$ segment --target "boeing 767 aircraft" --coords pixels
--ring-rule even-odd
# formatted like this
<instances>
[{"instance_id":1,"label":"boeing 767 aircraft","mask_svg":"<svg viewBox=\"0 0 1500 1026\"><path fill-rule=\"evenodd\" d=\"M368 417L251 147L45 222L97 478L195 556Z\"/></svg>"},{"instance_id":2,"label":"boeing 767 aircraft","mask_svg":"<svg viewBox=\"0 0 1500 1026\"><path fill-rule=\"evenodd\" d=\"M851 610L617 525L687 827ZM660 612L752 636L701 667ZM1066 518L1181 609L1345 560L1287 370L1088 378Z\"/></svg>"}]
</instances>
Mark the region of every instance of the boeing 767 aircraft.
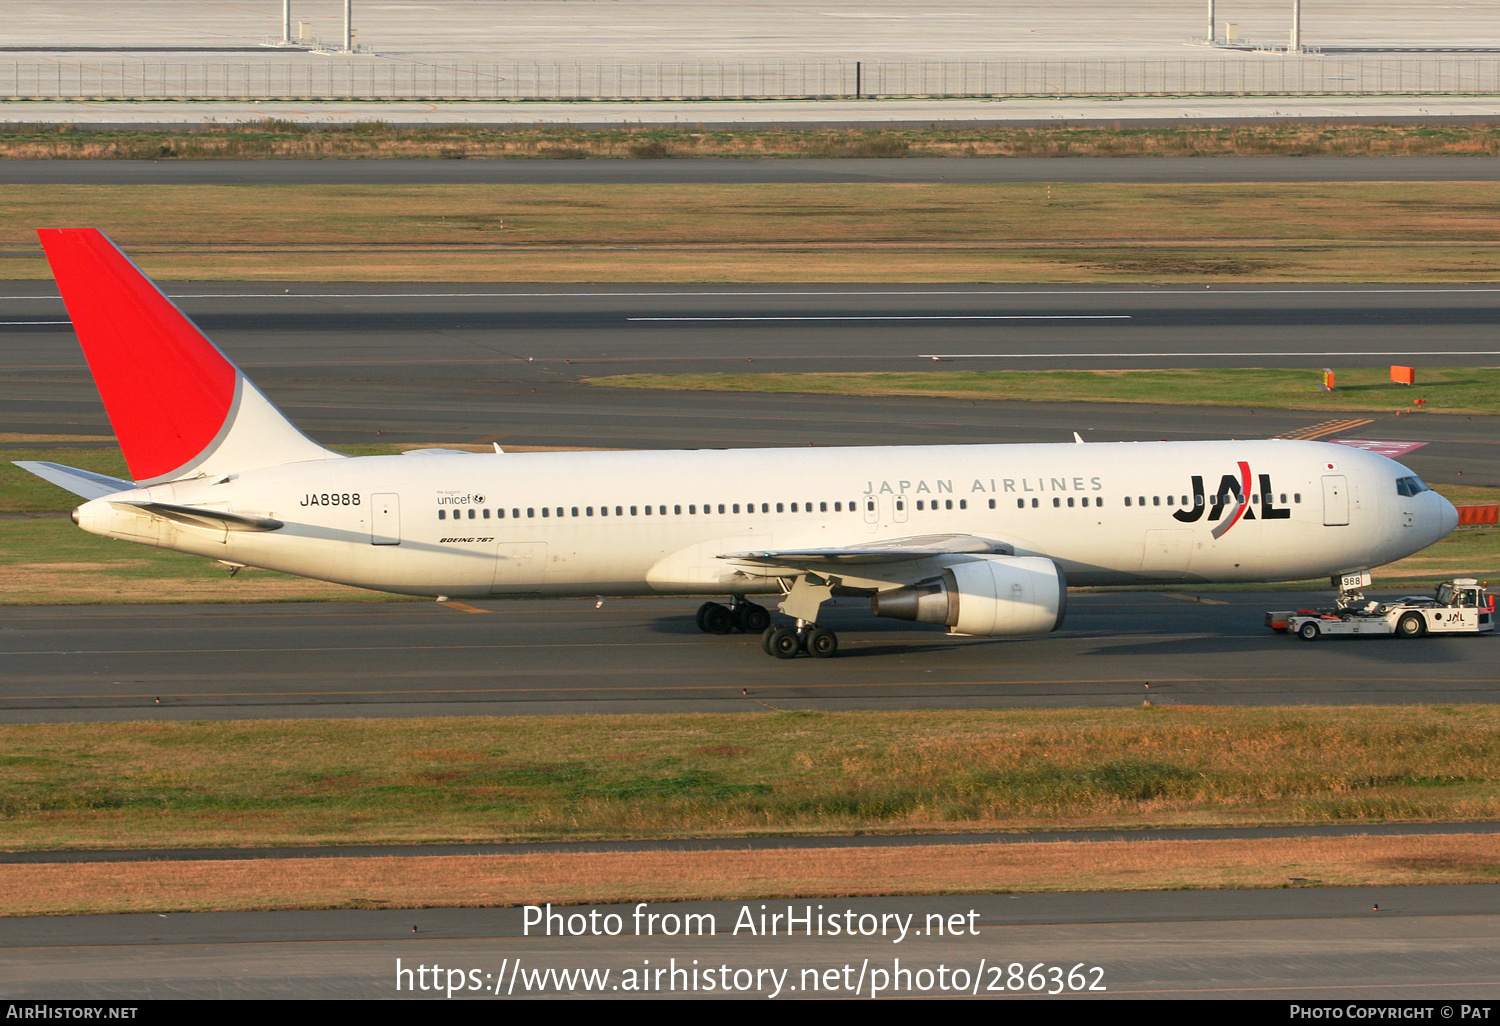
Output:
<instances>
[{"instance_id":1,"label":"boeing 767 aircraft","mask_svg":"<svg viewBox=\"0 0 1500 1026\"><path fill-rule=\"evenodd\" d=\"M434 596L698 594L729 597L698 610L705 632L761 631L769 655L835 656L839 639L818 621L824 602L836 595L869 596L874 615L945 625L957 635L1016 636L1053 632L1064 619L1067 585L1291 580L1359 572L1410 555L1446 536L1457 524L1455 507L1390 458L1337 445L1289 440L1031 444L510 454L428 449L394 456L346 457L309 440L101 231L46 228L39 235L132 476L129 481L45 462L18 465L85 498L72 519L89 533L391 593ZM790 625L774 625L756 595L777 596Z\"/></svg>"}]
</instances>

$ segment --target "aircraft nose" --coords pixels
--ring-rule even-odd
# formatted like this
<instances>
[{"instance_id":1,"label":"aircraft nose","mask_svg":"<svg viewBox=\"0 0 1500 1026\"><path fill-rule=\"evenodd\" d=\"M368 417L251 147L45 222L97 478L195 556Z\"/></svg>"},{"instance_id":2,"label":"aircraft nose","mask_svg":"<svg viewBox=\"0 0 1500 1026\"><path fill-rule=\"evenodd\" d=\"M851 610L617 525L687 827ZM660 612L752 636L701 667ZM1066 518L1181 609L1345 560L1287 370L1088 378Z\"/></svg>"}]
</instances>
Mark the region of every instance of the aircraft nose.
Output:
<instances>
[{"instance_id":1,"label":"aircraft nose","mask_svg":"<svg viewBox=\"0 0 1500 1026\"><path fill-rule=\"evenodd\" d=\"M1457 527L1459 518L1456 508L1449 500L1435 492L1432 492L1438 502L1437 516L1439 532L1437 538L1445 537Z\"/></svg>"}]
</instances>

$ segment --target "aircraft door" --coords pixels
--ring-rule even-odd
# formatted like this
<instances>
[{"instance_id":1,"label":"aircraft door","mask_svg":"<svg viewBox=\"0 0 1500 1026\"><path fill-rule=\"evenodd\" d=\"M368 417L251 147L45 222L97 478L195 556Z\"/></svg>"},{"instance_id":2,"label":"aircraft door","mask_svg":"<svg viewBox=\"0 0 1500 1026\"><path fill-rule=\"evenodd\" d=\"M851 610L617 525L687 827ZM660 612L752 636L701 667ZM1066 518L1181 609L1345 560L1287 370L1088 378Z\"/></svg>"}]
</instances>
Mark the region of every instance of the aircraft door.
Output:
<instances>
[{"instance_id":1,"label":"aircraft door","mask_svg":"<svg viewBox=\"0 0 1500 1026\"><path fill-rule=\"evenodd\" d=\"M1143 574L1167 578L1180 578L1186 575L1192 551L1192 531L1184 529L1157 529L1146 531L1141 570Z\"/></svg>"},{"instance_id":2,"label":"aircraft door","mask_svg":"<svg viewBox=\"0 0 1500 1026\"><path fill-rule=\"evenodd\" d=\"M500 543L497 547L491 590L494 594L535 592L543 581L548 563L548 545L543 542L520 542L516 543Z\"/></svg>"},{"instance_id":3,"label":"aircraft door","mask_svg":"<svg viewBox=\"0 0 1500 1026\"><path fill-rule=\"evenodd\" d=\"M909 501L906 495L900 494L892 497L891 520L896 523L906 523L909 513Z\"/></svg>"},{"instance_id":4,"label":"aircraft door","mask_svg":"<svg viewBox=\"0 0 1500 1026\"><path fill-rule=\"evenodd\" d=\"M863 515L865 523L873 530L878 526L879 518L877 499L873 496L866 496L863 500Z\"/></svg>"},{"instance_id":5,"label":"aircraft door","mask_svg":"<svg viewBox=\"0 0 1500 1026\"><path fill-rule=\"evenodd\" d=\"M1324 518L1323 522L1325 526L1344 526L1349 524L1349 498L1347 481L1344 475L1327 475L1322 478L1324 506Z\"/></svg>"},{"instance_id":6,"label":"aircraft door","mask_svg":"<svg viewBox=\"0 0 1500 1026\"><path fill-rule=\"evenodd\" d=\"M377 493L370 496L372 514L371 545L399 545L401 541L399 495L395 493Z\"/></svg>"}]
</instances>

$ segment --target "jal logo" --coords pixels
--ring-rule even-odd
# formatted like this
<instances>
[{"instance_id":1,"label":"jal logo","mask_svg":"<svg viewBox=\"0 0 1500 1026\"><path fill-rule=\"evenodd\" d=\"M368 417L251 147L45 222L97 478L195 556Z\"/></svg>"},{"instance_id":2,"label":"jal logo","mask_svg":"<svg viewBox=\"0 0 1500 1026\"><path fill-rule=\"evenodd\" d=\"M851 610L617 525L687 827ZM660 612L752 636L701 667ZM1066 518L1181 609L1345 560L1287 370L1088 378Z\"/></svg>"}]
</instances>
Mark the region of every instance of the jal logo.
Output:
<instances>
[{"instance_id":1,"label":"jal logo","mask_svg":"<svg viewBox=\"0 0 1500 1026\"><path fill-rule=\"evenodd\" d=\"M1193 505L1176 511L1172 516L1182 523L1192 523L1204 519L1211 522L1220 522L1211 532L1215 539L1221 538L1240 521L1257 519L1252 498L1258 494L1251 489L1252 475L1248 462L1238 461L1239 474L1224 474L1211 498L1205 491L1203 476L1192 475ZM1290 519L1290 508L1276 506L1273 501L1275 497L1270 474L1259 474L1259 518L1263 520Z\"/></svg>"}]
</instances>

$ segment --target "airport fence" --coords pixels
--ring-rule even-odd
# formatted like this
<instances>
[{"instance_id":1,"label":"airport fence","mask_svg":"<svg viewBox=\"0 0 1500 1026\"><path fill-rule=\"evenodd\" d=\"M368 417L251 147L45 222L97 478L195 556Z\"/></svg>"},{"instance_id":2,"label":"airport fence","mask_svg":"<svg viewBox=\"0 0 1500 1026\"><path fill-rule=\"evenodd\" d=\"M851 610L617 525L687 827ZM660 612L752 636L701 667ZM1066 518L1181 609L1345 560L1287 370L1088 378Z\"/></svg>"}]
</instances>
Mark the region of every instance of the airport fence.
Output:
<instances>
[{"instance_id":1,"label":"airport fence","mask_svg":"<svg viewBox=\"0 0 1500 1026\"><path fill-rule=\"evenodd\" d=\"M290 60L278 54L275 59L0 61L0 100L563 100L914 98L985 98L1063 96L1500 95L1500 57L1351 58L1316 55L1259 55L1238 59L1095 59L1036 61L774 61L619 63L514 62L435 64L391 61L375 56L308 56Z\"/></svg>"}]
</instances>

